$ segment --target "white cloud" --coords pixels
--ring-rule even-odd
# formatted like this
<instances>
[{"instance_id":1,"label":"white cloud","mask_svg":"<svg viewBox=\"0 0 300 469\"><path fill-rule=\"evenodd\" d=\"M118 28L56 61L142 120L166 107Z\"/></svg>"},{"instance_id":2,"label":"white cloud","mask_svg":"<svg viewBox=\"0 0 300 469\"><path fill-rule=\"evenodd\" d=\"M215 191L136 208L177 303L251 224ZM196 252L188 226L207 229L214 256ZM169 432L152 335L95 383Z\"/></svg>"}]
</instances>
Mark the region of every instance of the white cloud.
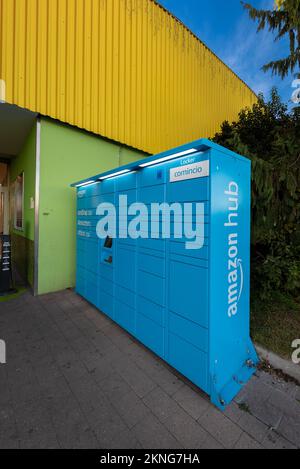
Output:
<instances>
[{"instance_id":1,"label":"white cloud","mask_svg":"<svg viewBox=\"0 0 300 469\"><path fill-rule=\"evenodd\" d=\"M232 34L225 43L225 46L221 52L221 57L224 61L227 64L257 92L266 92L270 87L274 85L274 79L270 73L264 74L261 69L263 65L271 60L274 56L275 47L274 46L274 36L266 29L257 33L256 30L256 24L250 20L247 13L245 12Z\"/></svg>"},{"instance_id":2,"label":"white cloud","mask_svg":"<svg viewBox=\"0 0 300 469\"><path fill-rule=\"evenodd\" d=\"M263 65L277 58L280 58L288 54L287 43L278 42L274 43L274 35L266 29L257 33L257 23L250 19L247 11L244 11L238 23L233 28L231 34L214 38L215 45L214 49L218 56L239 76L257 93L262 92L266 97L274 85L283 90L284 95L290 91L290 79L283 81L278 76L272 76L271 72L265 73L261 70ZM274 4L273 0L263 0L258 8L268 9L272 8Z\"/></svg>"}]
</instances>

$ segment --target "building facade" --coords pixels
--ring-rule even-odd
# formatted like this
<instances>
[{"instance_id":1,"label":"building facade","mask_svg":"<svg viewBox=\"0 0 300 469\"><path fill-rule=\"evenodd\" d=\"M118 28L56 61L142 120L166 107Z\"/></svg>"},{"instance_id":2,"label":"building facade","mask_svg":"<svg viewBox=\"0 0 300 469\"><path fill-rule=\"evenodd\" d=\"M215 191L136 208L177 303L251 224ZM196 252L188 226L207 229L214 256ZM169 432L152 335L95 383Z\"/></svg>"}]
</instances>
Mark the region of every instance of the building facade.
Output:
<instances>
[{"instance_id":1,"label":"building facade","mask_svg":"<svg viewBox=\"0 0 300 469\"><path fill-rule=\"evenodd\" d=\"M153 154L202 137L212 137L224 120L234 121L241 109L254 103L257 98L246 84L181 23L153 0L0 0L0 125L0 154L2 161L9 165L10 197L10 231L13 237L14 256L18 269L34 288L36 293L43 293L73 286L75 277L75 195L68 185L73 181L141 158L146 154Z\"/></svg>"}]
</instances>

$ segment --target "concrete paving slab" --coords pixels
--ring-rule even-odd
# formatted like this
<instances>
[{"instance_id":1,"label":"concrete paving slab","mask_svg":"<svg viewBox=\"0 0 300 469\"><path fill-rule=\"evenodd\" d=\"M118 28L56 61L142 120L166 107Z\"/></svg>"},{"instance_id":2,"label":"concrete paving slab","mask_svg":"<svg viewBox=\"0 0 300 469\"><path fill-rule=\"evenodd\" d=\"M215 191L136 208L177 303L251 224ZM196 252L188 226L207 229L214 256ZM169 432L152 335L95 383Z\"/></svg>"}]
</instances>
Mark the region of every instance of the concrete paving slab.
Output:
<instances>
[{"instance_id":1,"label":"concrete paving slab","mask_svg":"<svg viewBox=\"0 0 300 469\"><path fill-rule=\"evenodd\" d=\"M27 291L23 296L0 305L0 323L1 337L7 340L8 360L6 365L0 365L0 448L155 448L179 449L184 448L300 448L300 394L299 387L260 370L223 414L212 405L207 396L92 306L70 290L63 291L35 298Z\"/></svg>"}]
</instances>

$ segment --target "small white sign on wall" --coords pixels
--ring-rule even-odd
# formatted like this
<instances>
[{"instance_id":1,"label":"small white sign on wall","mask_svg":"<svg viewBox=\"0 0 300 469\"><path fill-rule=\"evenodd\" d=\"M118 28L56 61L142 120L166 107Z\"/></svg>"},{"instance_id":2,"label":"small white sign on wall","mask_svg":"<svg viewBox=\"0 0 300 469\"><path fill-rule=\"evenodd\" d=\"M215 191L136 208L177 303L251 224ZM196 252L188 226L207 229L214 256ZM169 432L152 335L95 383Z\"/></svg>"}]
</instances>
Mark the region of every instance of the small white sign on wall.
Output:
<instances>
[{"instance_id":1,"label":"small white sign on wall","mask_svg":"<svg viewBox=\"0 0 300 469\"><path fill-rule=\"evenodd\" d=\"M0 80L0 103L5 103L6 101L6 84L5 80L1 79Z\"/></svg>"},{"instance_id":2,"label":"small white sign on wall","mask_svg":"<svg viewBox=\"0 0 300 469\"><path fill-rule=\"evenodd\" d=\"M191 164L170 169L170 182L176 182L185 180L205 177L209 177L209 160L203 161Z\"/></svg>"}]
</instances>

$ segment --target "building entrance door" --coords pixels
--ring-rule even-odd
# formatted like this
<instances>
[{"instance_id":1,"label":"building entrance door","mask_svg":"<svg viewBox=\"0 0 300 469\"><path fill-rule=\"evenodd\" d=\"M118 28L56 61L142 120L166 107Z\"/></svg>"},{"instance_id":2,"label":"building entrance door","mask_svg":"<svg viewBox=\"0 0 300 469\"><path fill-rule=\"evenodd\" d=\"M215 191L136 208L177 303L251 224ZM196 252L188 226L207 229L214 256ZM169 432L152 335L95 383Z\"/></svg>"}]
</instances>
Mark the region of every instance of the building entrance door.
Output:
<instances>
[{"instance_id":1,"label":"building entrance door","mask_svg":"<svg viewBox=\"0 0 300 469\"><path fill-rule=\"evenodd\" d=\"M8 189L9 188L0 186L0 236L1 234L8 235L9 233L9 196Z\"/></svg>"},{"instance_id":2,"label":"building entrance door","mask_svg":"<svg viewBox=\"0 0 300 469\"><path fill-rule=\"evenodd\" d=\"M9 198L8 177L8 164L4 163L5 162L0 162L0 235L9 235Z\"/></svg>"}]
</instances>

